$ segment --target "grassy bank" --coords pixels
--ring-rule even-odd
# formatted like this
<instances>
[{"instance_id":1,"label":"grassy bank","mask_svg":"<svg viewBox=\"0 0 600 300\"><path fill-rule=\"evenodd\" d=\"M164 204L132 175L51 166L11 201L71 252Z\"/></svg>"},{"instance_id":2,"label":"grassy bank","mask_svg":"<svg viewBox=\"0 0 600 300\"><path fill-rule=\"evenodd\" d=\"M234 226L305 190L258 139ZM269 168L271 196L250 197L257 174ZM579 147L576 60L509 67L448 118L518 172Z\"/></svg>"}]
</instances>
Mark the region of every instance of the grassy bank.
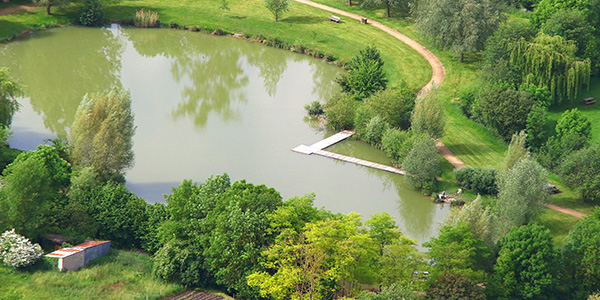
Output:
<instances>
[{"instance_id":1,"label":"grassy bank","mask_svg":"<svg viewBox=\"0 0 600 300\"><path fill-rule=\"evenodd\" d=\"M110 255L96 259L84 268L74 272L60 272L55 270L18 271L4 267L0 265L0 299L109 299L147 299L159 299L163 296L175 294L183 290L181 286L173 284L168 284L156 279L151 275L152 265L152 258L135 252L112 250Z\"/></svg>"}]
</instances>

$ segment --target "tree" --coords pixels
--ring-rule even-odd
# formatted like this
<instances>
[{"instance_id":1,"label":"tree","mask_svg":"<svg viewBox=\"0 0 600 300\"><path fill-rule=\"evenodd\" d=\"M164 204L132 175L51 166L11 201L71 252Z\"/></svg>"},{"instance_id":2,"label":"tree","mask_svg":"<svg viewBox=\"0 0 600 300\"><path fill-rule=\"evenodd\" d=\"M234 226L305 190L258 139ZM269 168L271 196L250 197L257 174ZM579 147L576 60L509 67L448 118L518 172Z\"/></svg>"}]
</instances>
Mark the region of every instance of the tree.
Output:
<instances>
[{"instance_id":1,"label":"tree","mask_svg":"<svg viewBox=\"0 0 600 300\"><path fill-rule=\"evenodd\" d=\"M46 6L46 15L51 15L51 7L54 6L62 7L70 3L72 1L70 0L33 0L34 3L36 3L41 6Z\"/></svg>"},{"instance_id":2,"label":"tree","mask_svg":"<svg viewBox=\"0 0 600 300\"><path fill-rule=\"evenodd\" d=\"M404 0L367 0L361 2L361 6L369 8L370 7L375 7L386 6L386 14L388 18L391 17L391 10L394 9L398 10L404 13L407 13L409 9L409 5L408 1Z\"/></svg>"},{"instance_id":3,"label":"tree","mask_svg":"<svg viewBox=\"0 0 600 300\"><path fill-rule=\"evenodd\" d=\"M527 117L526 126L527 140L527 144L531 149L536 150L540 148L546 141L548 137L547 136L546 128L548 123L549 123L547 109L539 104L534 104L532 108Z\"/></svg>"},{"instance_id":4,"label":"tree","mask_svg":"<svg viewBox=\"0 0 600 300\"><path fill-rule=\"evenodd\" d=\"M501 3L497 1L485 0L422 0L417 2L412 11L412 15L418 29L425 37L441 47L452 50L459 57L459 61L462 62L464 58L464 54L481 50L486 40L496 29L503 19Z\"/></svg>"},{"instance_id":5,"label":"tree","mask_svg":"<svg viewBox=\"0 0 600 300\"><path fill-rule=\"evenodd\" d=\"M485 300L486 298L482 288L470 279L464 276L448 273L445 274L433 281L430 285L426 292L427 293L426 300L446 300L450 299L463 300Z\"/></svg>"},{"instance_id":6,"label":"tree","mask_svg":"<svg viewBox=\"0 0 600 300\"><path fill-rule=\"evenodd\" d=\"M87 208L87 213L94 221L97 231L95 235L96 238L109 239L116 247L123 248L141 248L148 224L147 223L146 203L143 199L128 191L125 185L110 181L103 185L98 185L90 187L84 192L78 195L79 198L74 200Z\"/></svg>"},{"instance_id":7,"label":"tree","mask_svg":"<svg viewBox=\"0 0 600 300\"><path fill-rule=\"evenodd\" d=\"M494 280L500 290L499 299L551 299L555 285L558 284L556 273L557 256L553 246L552 236L547 228L536 224L530 224L511 229L501 243L501 249L494 270Z\"/></svg>"},{"instance_id":8,"label":"tree","mask_svg":"<svg viewBox=\"0 0 600 300\"><path fill-rule=\"evenodd\" d=\"M507 171L513 168L513 167L519 160L530 157L529 152L526 146L527 135L524 130L520 132L513 134L512 138L505 156L504 161L502 168L502 171Z\"/></svg>"},{"instance_id":9,"label":"tree","mask_svg":"<svg viewBox=\"0 0 600 300\"><path fill-rule=\"evenodd\" d=\"M265 0L265 4L266 8L270 10L274 16L275 17L275 21L278 22L279 18L281 17L283 13L289 11L290 1L291 0Z\"/></svg>"},{"instance_id":10,"label":"tree","mask_svg":"<svg viewBox=\"0 0 600 300\"><path fill-rule=\"evenodd\" d=\"M434 273L435 277L439 277L446 273L450 273L463 276L478 282L484 280L485 276L485 270L490 266L488 258L491 253L489 247L485 244L483 240L475 236L471 231L468 224L464 222L459 222L452 226L443 226L440 230L439 236L423 244L424 247L430 248L429 255Z\"/></svg>"},{"instance_id":11,"label":"tree","mask_svg":"<svg viewBox=\"0 0 600 300\"><path fill-rule=\"evenodd\" d=\"M371 219L365 221L365 224L368 228L368 232L379 248L379 254L382 255L384 250L385 246L390 245L394 243L401 238L401 234L394 220L394 217L390 216L387 212L382 212L382 213L371 215Z\"/></svg>"},{"instance_id":12,"label":"tree","mask_svg":"<svg viewBox=\"0 0 600 300\"><path fill-rule=\"evenodd\" d=\"M377 147L381 147L382 142L382 138L384 134L390 127L387 122L386 122L378 115L370 119L370 120L366 125L363 135L364 139L370 144Z\"/></svg>"},{"instance_id":13,"label":"tree","mask_svg":"<svg viewBox=\"0 0 600 300\"><path fill-rule=\"evenodd\" d=\"M383 288L380 293L376 293L369 291L365 291L358 295L355 299L362 300L419 300L423 298L412 290L416 288L410 284L404 285L395 283Z\"/></svg>"},{"instance_id":14,"label":"tree","mask_svg":"<svg viewBox=\"0 0 600 300\"><path fill-rule=\"evenodd\" d=\"M98 94L90 95L86 94L78 108L71 130L71 156L75 164L81 167L90 167L102 177L107 179L115 175L122 175L125 169L129 168L134 164L133 143L133 137L135 133L134 118L131 106L131 99L128 92L116 88L105 94Z\"/></svg>"},{"instance_id":15,"label":"tree","mask_svg":"<svg viewBox=\"0 0 600 300\"><path fill-rule=\"evenodd\" d=\"M565 157L558 170L564 183L570 187L582 187L587 183L591 183L596 176L600 175L600 144L597 144L590 147L585 148L572 153Z\"/></svg>"},{"instance_id":16,"label":"tree","mask_svg":"<svg viewBox=\"0 0 600 300\"><path fill-rule=\"evenodd\" d=\"M384 90L387 86L387 80L385 72L383 68L384 63L381 58L379 50L374 46L368 46L364 49L360 50L359 54L350 61L346 66L349 72L336 80L342 89L343 92L350 93L357 99L363 99L367 98L377 91Z\"/></svg>"},{"instance_id":17,"label":"tree","mask_svg":"<svg viewBox=\"0 0 600 300\"><path fill-rule=\"evenodd\" d=\"M570 134L575 134L584 137L588 142L591 138L591 123L586 116L584 116L577 108L573 108L575 109L568 110L563 113L557 123L556 128L556 136L559 140Z\"/></svg>"},{"instance_id":18,"label":"tree","mask_svg":"<svg viewBox=\"0 0 600 300\"><path fill-rule=\"evenodd\" d=\"M274 272L257 272L247 277L249 285L259 287L262 296L271 296L277 299L289 298L294 299L324 299L329 293L339 290L349 291L356 282L357 272L364 271L365 263L369 261L375 251L374 244L368 235L360 231L361 222L359 214L351 213L334 220L325 220L307 224L304 231L298 234L288 230L283 232L272 246L262 254L267 258L265 266Z\"/></svg>"},{"instance_id":19,"label":"tree","mask_svg":"<svg viewBox=\"0 0 600 300\"><path fill-rule=\"evenodd\" d=\"M79 15L79 21L81 25L88 26L98 26L102 25L104 15L102 3L98 0L87 0L84 5L80 10Z\"/></svg>"},{"instance_id":20,"label":"tree","mask_svg":"<svg viewBox=\"0 0 600 300\"><path fill-rule=\"evenodd\" d=\"M570 10L579 11L583 13L590 25L599 29L600 21L600 6L598 0L540 0L531 17L532 23L538 28L544 24L556 13L561 10Z\"/></svg>"},{"instance_id":21,"label":"tree","mask_svg":"<svg viewBox=\"0 0 600 300\"><path fill-rule=\"evenodd\" d=\"M382 149L386 151L387 155L393 160L396 165L401 165L404 159L410 150L413 140L416 135L412 134L412 131L404 131L397 129L388 129L384 134L382 138Z\"/></svg>"},{"instance_id":22,"label":"tree","mask_svg":"<svg viewBox=\"0 0 600 300\"><path fill-rule=\"evenodd\" d=\"M591 72L589 60L579 60L575 55L577 48L572 41L566 41L563 37L557 36L550 36L540 32L533 40L529 42L523 39L514 43L506 44L506 51L510 53L510 64L514 65L516 69L520 70L522 83L533 84L539 86L545 86L551 91L553 104L574 100L584 85L589 85L589 81Z\"/></svg>"},{"instance_id":23,"label":"tree","mask_svg":"<svg viewBox=\"0 0 600 300\"><path fill-rule=\"evenodd\" d=\"M368 98L364 100L365 105L371 108L375 114L380 116L385 121L393 128L409 129L410 125L410 117L415 105L415 92L407 88L389 88L387 89L378 91Z\"/></svg>"},{"instance_id":24,"label":"tree","mask_svg":"<svg viewBox=\"0 0 600 300\"><path fill-rule=\"evenodd\" d=\"M560 10L556 12L543 24L542 29L545 34L552 36L561 36L566 40L572 40L577 47L576 56L586 58L592 58L585 55L586 51L586 47L593 37L595 29L586 18L583 11L577 10L567 9L565 10Z\"/></svg>"},{"instance_id":25,"label":"tree","mask_svg":"<svg viewBox=\"0 0 600 300\"><path fill-rule=\"evenodd\" d=\"M570 231L563 248L563 263L565 266L565 284L570 290L573 299L584 299L590 294L600 290L600 260L598 260L598 255L600 248L600 236L597 234L600 229L600 209L596 209L592 215L585 218L574 226L574 228Z\"/></svg>"},{"instance_id":26,"label":"tree","mask_svg":"<svg viewBox=\"0 0 600 300\"><path fill-rule=\"evenodd\" d=\"M405 159L402 165L403 169L407 172L407 180L410 186L415 189L423 189L423 192L430 192L435 184L437 176L441 175L441 171L437 148L433 139L429 138L423 138L414 141L413 145Z\"/></svg>"},{"instance_id":27,"label":"tree","mask_svg":"<svg viewBox=\"0 0 600 300\"><path fill-rule=\"evenodd\" d=\"M325 105L325 109L327 124L333 128L337 130L345 129L349 129L353 127L354 123L355 114L357 103L351 95L344 93L332 97Z\"/></svg>"},{"instance_id":28,"label":"tree","mask_svg":"<svg viewBox=\"0 0 600 300\"><path fill-rule=\"evenodd\" d=\"M587 146L589 142L586 138L577 134L569 134L559 139L553 136L549 138L546 142L540 149L535 158L546 168L552 170L556 170L558 166L560 166L565 157L570 154Z\"/></svg>"},{"instance_id":29,"label":"tree","mask_svg":"<svg viewBox=\"0 0 600 300\"><path fill-rule=\"evenodd\" d=\"M546 186L546 174L542 167L530 158L525 158L520 160L509 170L503 173L498 176L498 186L499 192L495 208L495 213L507 230L512 227L527 224L534 220L543 211L543 205L548 197Z\"/></svg>"},{"instance_id":30,"label":"tree","mask_svg":"<svg viewBox=\"0 0 600 300\"><path fill-rule=\"evenodd\" d=\"M534 103L529 94L524 91L518 91L511 87L506 83L493 83L486 86L480 90L474 110L480 115L483 122L487 127L495 131L506 140L511 137L514 133L523 130L526 126L527 116L531 109Z\"/></svg>"},{"instance_id":31,"label":"tree","mask_svg":"<svg viewBox=\"0 0 600 300\"><path fill-rule=\"evenodd\" d=\"M46 216L54 199L60 197L58 193L68 186L71 168L67 162L63 160L54 152L54 148L50 146L40 146L37 150L20 154L15 161L4 170L4 185L0 192L0 201L4 208L0 215L4 214L0 219L6 222L5 226L15 228L17 232L30 238L34 239L46 229L48 222Z\"/></svg>"},{"instance_id":32,"label":"tree","mask_svg":"<svg viewBox=\"0 0 600 300\"><path fill-rule=\"evenodd\" d=\"M438 139L443 136L445 124L445 117L443 108L439 102L437 102L437 95L435 90L431 90L427 94L417 97L414 110L411 117L411 129L417 134L426 134L434 139Z\"/></svg>"},{"instance_id":33,"label":"tree","mask_svg":"<svg viewBox=\"0 0 600 300\"><path fill-rule=\"evenodd\" d=\"M18 109L19 105L16 98L22 95L23 91L21 85L19 84L10 77L10 71L6 68L0 68L0 126L9 127L12 122L12 118L14 114Z\"/></svg>"},{"instance_id":34,"label":"tree","mask_svg":"<svg viewBox=\"0 0 600 300\"><path fill-rule=\"evenodd\" d=\"M492 249L494 248L499 236L497 221L495 215L492 214L489 206L483 207L481 196L478 195L476 199L471 202L466 204L460 209L451 210L450 214L446 218L444 222L445 225L453 226L453 227L462 222L468 224L469 229L477 238L481 239Z\"/></svg>"}]
</instances>

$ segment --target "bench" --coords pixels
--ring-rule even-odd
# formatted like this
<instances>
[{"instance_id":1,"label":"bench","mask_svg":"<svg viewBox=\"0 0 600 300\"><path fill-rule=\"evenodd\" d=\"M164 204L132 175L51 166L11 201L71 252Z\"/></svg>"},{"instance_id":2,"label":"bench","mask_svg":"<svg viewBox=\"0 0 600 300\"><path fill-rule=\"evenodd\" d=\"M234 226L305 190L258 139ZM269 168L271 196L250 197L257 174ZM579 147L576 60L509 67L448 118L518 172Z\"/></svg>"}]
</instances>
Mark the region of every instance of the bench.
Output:
<instances>
[{"instance_id":1,"label":"bench","mask_svg":"<svg viewBox=\"0 0 600 300\"><path fill-rule=\"evenodd\" d=\"M333 15L330 15L329 20L335 22L335 23L339 23L341 20L341 18L337 16Z\"/></svg>"},{"instance_id":2,"label":"bench","mask_svg":"<svg viewBox=\"0 0 600 300\"><path fill-rule=\"evenodd\" d=\"M582 103L585 105L591 105L596 103L596 100L595 102L594 97L587 97L589 98L585 98L581 100L581 104Z\"/></svg>"}]
</instances>

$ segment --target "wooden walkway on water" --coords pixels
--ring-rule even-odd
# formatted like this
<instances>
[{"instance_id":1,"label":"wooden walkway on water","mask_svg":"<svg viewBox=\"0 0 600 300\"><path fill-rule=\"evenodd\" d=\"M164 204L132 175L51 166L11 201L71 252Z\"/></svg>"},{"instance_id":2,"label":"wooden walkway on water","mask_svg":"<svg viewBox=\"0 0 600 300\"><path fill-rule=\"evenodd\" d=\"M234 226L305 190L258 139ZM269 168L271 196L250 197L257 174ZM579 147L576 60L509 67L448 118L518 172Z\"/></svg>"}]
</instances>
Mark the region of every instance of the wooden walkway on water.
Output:
<instances>
[{"instance_id":1,"label":"wooden walkway on water","mask_svg":"<svg viewBox=\"0 0 600 300\"><path fill-rule=\"evenodd\" d=\"M360 159L327 151L322 150L337 143L355 134L353 131L344 130L344 131L338 133L316 143L309 146L305 145L301 145L291 150L292 151L308 155L313 154L338 160L367 167L373 168L398 174L405 175L404 171L397 168Z\"/></svg>"}]
</instances>

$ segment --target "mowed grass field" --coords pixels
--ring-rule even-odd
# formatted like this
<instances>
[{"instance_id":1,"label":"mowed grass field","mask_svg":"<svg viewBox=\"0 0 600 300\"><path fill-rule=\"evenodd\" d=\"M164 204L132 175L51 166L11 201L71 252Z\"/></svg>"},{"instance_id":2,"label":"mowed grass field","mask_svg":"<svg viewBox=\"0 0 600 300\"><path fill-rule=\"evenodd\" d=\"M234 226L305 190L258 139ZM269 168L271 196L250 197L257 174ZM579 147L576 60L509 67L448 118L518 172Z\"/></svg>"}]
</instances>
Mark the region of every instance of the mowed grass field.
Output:
<instances>
[{"instance_id":1,"label":"mowed grass field","mask_svg":"<svg viewBox=\"0 0 600 300\"><path fill-rule=\"evenodd\" d=\"M159 299L163 296L173 295L185 289L181 286L164 282L155 278L151 275L152 265L152 259L148 256L135 252L112 250L108 256L98 258L85 267L74 272L60 272L56 270L38 270L34 272L18 271L0 265L0 299L28 299L35 300L44 299L48 300L55 299L144 299Z\"/></svg>"}]
</instances>

